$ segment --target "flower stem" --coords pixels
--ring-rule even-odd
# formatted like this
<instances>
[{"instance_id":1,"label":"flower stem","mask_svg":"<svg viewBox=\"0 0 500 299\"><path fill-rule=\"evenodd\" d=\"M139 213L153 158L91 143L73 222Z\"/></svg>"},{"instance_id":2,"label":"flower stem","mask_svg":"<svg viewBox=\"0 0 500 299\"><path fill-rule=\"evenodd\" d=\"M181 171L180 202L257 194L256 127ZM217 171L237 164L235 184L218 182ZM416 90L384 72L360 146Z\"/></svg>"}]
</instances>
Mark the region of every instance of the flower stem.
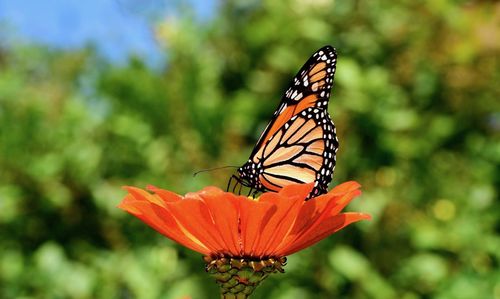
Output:
<instances>
[{"instance_id":1,"label":"flower stem","mask_svg":"<svg viewBox=\"0 0 500 299\"><path fill-rule=\"evenodd\" d=\"M224 257L220 258L205 256L204 259L207 264L206 271L215 278L221 289L221 299L245 299L249 297L260 283L272 273L279 272L284 273L283 267L286 263L286 257L276 258L270 258L261 260L245 258L228 258Z\"/></svg>"}]
</instances>

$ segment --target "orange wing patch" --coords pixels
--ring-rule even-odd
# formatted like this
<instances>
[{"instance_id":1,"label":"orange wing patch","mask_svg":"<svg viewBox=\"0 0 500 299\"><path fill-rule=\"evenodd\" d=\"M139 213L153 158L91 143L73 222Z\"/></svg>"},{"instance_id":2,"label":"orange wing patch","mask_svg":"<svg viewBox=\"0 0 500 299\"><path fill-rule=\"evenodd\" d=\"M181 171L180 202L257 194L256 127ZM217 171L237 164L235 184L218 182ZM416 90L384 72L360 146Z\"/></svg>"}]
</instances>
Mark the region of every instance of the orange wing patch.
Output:
<instances>
[{"instance_id":1,"label":"orange wing patch","mask_svg":"<svg viewBox=\"0 0 500 299\"><path fill-rule=\"evenodd\" d=\"M283 141L286 142L306 121L305 119L299 118L297 120L292 123L288 129L283 137Z\"/></svg>"},{"instance_id":2,"label":"orange wing patch","mask_svg":"<svg viewBox=\"0 0 500 299\"><path fill-rule=\"evenodd\" d=\"M264 174L265 175L259 175L260 181L266 189L277 192L278 191L283 187L280 186L284 186L281 184L287 184L287 180L283 179L279 179L273 178ZM271 181L272 179L273 183Z\"/></svg>"},{"instance_id":3,"label":"orange wing patch","mask_svg":"<svg viewBox=\"0 0 500 299\"><path fill-rule=\"evenodd\" d=\"M307 147L307 151L318 155L322 155L322 152L323 154L325 148L325 144L323 140L319 140L312 143Z\"/></svg>"},{"instance_id":4,"label":"orange wing patch","mask_svg":"<svg viewBox=\"0 0 500 299\"><path fill-rule=\"evenodd\" d=\"M321 63L317 63L309 72L309 76L311 76L326 68L326 63L324 62L319 62Z\"/></svg>"},{"instance_id":5,"label":"orange wing patch","mask_svg":"<svg viewBox=\"0 0 500 299\"><path fill-rule=\"evenodd\" d=\"M321 139L323 136L323 130L321 127L317 127L307 134L305 134L298 132L298 135L300 135L304 137L301 139L300 140L301 143L308 143L312 141L317 139ZM304 130L301 130L301 132L304 132Z\"/></svg>"},{"instance_id":6,"label":"orange wing patch","mask_svg":"<svg viewBox=\"0 0 500 299\"><path fill-rule=\"evenodd\" d=\"M323 160L321 156L317 156L308 154L304 154L300 156L299 156L293 160L293 162L307 165L311 167L317 171L319 171L322 165Z\"/></svg>"},{"instance_id":7,"label":"orange wing patch","mask_svg":"<svg viewBox=\"0 0 500 299\"><path fill-rule=\"evenodd\" d=\"M271 139L268 143L263 146L264 150L264 157L266 157L270 155L272 151L273 150L277 147L281 139L281 137L283 134L283 132L282 131L278 131Z\"/></svg>"},{"instance_id":8,"label":"orange wing patch","mask_svg":"<svg viewBox=\"0 0 500 299\"><path fill-rule=\"evenodd\" d=\"M312 82L316 82L321 80L325 78L327 74L324 70L317 73L312 76L311 75L310 81Z\"/></svg>"},{"instance_id":9,"label":"orange wing patch","mask_svg":"<svg viewBox=\"0 0 500 299\"><path fill-rule=\"evenodd\" d=\"M304 183L313 182L316 176L315 172L311 169L307 168L302 168L302 167L289 164L284 164L286 165L282 165L271 167L266 170L266 174L275 177L279 178L280 177L287 178L288 184L294 183L288 178L293 178L300 181ZM283 186L285 185L280 185Z\"/></svg>"},{"instance_id":10,"label":"orange wing patch","mask_svg":"<svg viewBox=\"0 0 500 299\"><path fill-rule=\"evenodd\" d=\"M292 117L294 116L294 106L290 106L286 108L277 116L277 117L275 121L267 133L263 138L263 144L265 144L269 139L272 136Z\"/></svg>"},{"instance_id":11,"label":"orange wing patch","mask_svg":"<svg viewBox=\"0 0 500 299\"><path fill-rule=\"evenodd\" d=\"M315 120L309 119L301 128L301 129L288 140L287 141L288 144L292 144L296 143L302 139L304 137L302 133L301 135L300 132L307 132L313 129L316 125L314 121Z\"/></svg>"},{"instance_id":12,"label":"orange wing patch","mask_svg":"<svg viewBox=\"0 0 500 299\"><path fill-rule=\"evenodd\" d=\"M297 107L294 112L295 112L294 116L295 115L308 108L315 106L318 99L317 95L315 94L311 94L302 100L296 107Z\"/></svg>"},{"instance_id":13,"label":"orange wing patch","mask_svg":"<svg viewBox=\"0 0 500 299\"><path fill-rule=\"evenodd\" d=\"M263 163L264 166L273 165L271 164L279 163L284 161L291 160L297 155L301 153L304 149L304 146L298 145L294 145L296 146L284 147L283 146L276 148L276 149L274 153L268 157L267 156L265 160Z\"/></svg>"}]
</instances>

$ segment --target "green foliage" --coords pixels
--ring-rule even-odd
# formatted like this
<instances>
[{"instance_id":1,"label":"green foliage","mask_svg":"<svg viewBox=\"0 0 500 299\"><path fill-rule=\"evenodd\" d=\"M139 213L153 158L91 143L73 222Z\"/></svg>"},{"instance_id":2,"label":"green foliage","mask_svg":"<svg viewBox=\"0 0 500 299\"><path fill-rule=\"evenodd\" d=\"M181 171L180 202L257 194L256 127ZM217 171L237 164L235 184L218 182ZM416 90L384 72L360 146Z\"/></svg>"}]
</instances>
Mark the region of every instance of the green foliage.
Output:
<instances>
[{"instance_id":1,"label":"green foliage","mask_svg":"<svg viewBox=\"0 0 500 299\"><path fill-rule=\"evenodd\" d=\"M53 52L43 48L20 46L0 51L0 298L185 298L214 298L219 290L204 271L200 256L166 240L134 218L115 208L125 194L119 186L152 184L183 193L209 185L225 186L230 171L217 171L193 177L192 172L209 167L242 164L279 101L281 94L297 69L314 50L328 43L338 48L339 59L330 112L336 124L341 144L334 184L355 179L363 185L364 195L348 208L372 213L373 221L355 225L290 258L284 274L269 278L255 293L255 298L434 298L445 299L500 298L500 252L498 187L500 183L500 89L498 3L490 2L430 1L426 2L352 1L222 1L218 17L202 25L187 17L166 20L156 28L169 56L167 67L158 73L150 70L137 58L125 66L114 66L100 60L90 51Z\"/></svg>"}]
</instances>

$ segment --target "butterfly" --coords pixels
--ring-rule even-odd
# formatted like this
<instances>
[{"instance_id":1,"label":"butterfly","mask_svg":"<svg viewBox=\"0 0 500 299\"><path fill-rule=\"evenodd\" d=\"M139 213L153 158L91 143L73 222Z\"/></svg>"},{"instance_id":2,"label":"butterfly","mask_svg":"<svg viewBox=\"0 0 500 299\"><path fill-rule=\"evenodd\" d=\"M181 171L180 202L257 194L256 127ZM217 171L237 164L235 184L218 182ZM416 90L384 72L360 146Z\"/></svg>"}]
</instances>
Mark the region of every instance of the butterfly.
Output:
<instances>
[{"instance_id":1,"label":"butterfly","mask_svg":"<svg viewBox=\"0 0 500 299\"><path fill-rule=\"evenodd\" d=\"M292 81L289 87L285 92L271 120L259 138L247 162L237 170L237 174L233 175L228 182L228 191L233 178L239 184L248 187L253 194L266 191L278 191L284 186L295 183L309 183L314 182L314 187L307 198L311 198L326 193L333 174L336 162L336 153L339 146L335 127L328 113L328 103L335 73L337 57L335 48L328 45L316 51L302 67Z\"/></svg>"}]
</instances>

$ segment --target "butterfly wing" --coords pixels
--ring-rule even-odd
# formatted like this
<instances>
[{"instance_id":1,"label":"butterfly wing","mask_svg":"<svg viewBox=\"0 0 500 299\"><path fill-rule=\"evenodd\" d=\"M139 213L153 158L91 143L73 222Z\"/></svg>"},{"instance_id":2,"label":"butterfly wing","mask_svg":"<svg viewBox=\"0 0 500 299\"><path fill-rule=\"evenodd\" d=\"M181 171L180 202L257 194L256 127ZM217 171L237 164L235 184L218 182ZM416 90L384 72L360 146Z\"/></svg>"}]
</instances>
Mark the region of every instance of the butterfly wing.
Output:
<instances>
[{"instance_id":1,"label":"butterfly wing","mask_svg":"<svg viewBox=\"0 0 500 299\"><path fill-rule=\"evenodd\" d=\"M277 191L289 184L315 182L315 187L309 196L316 196L326 192L335 166L335 155L338 148L338 141L335 134L335 128L328 114L327 107L334 76L337 56L334 47L326 46L315 52L294 78L290 86L286 91L272 119L260 137L248 161L238 170L240 177L251 188L262 191L266 190Z\"/></svg>"},{"instance_id":2,"label":"butterfly wing","mask_svg":"<svg viewBox=\"0 0 500 299\"><path fill-rule=\"evenodd\" d=\"M269 140L269 138L279 130L283 125L295 115L310 107L327 108L329 98L335 72L337 56L334 48L330 46L325 46L314 53L302 67L293 79L289 87L286 91L270 122L261 135L252 153L252 155Z\"/></svg>"}]
</instances>

